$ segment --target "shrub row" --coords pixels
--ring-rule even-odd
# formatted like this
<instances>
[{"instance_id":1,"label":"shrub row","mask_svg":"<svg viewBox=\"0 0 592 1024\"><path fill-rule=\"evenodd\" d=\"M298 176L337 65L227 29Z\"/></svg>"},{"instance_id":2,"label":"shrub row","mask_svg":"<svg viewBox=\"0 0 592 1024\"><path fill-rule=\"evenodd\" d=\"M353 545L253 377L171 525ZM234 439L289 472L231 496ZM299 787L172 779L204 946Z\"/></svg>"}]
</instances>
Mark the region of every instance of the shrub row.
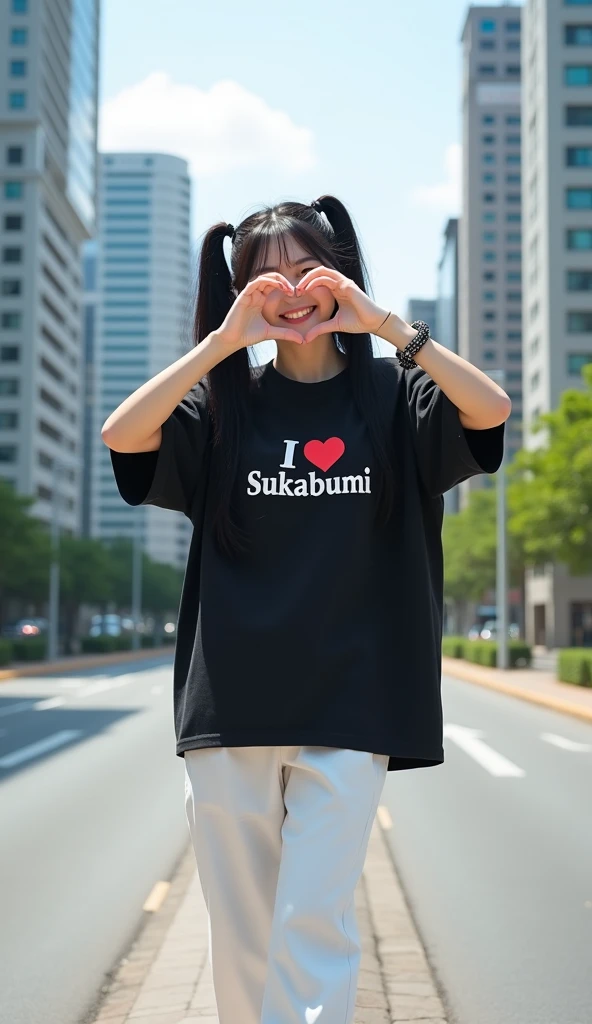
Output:
<instances>
[{"instance_id":1,"label":"shrub row","mask_svg":"<svg viewBox=\"0 0 592 1024\"><path fill-rule=\"evenodd\" d=\"M566 648L559 650L557 672L559 680L586 687L592 687L592 648Z\"/></svg>"},{"instance_id":2,"label":"shrub row","mask_svg":"<svg viewBox=\"0 0 592 1024\"><path fill-rule=\"evenodd\" d=\"M490 667L496 667L497 661L498 645L496 641L470 640L464 637L444 636L442 642L442 651L443 655L455 658L461 658L472 662ZM528 667L531 663L532 654L530 646L520 640L508 640L508 658L510 667Z\"/></svg>"},{"instance_id":3,"label":"shrub row","mask_svg":"<svg viewBox=\"0 0 592 1024\"><path fill-rule=\"evenodd\" d=\"M0 639L0 666L8 665L14 661L34 661L43 660L46 655L46 641L45 637L39 636L40 637L18 638L13 640L5 638Z\"/></svg>"},{"instance_id":4,"label":"shrub row","mask_svg":"<svg viewBox=\"0 0 592 1024\"><path fill-rule=\"evenodd\" d=\"M15 661L40 661L46 658L46 637L40 637L18 638L13 640L6 638L0 638L0 667L9 665ZM103 635L95 637L83 637L81 641L81 651L85 653L108 653L132 649L131 635L125 634L120 636L113 636ZM156 638L150 635L141 637L141 647L147 648L175 643L175 636L164 634L161 640L156 641Z\"/></svg>"}]
</instances>

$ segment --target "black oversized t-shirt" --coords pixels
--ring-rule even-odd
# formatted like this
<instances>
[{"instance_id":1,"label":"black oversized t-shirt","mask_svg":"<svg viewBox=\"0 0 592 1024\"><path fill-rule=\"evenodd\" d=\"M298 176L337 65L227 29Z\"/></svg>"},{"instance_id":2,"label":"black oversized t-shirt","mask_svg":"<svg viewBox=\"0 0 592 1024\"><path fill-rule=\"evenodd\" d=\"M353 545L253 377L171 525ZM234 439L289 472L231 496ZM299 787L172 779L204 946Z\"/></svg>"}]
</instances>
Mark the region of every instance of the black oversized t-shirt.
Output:
<instances>
[{"instance_id":1,"label":"black oversized t-shirt","mask_svg":"<svg viewBox=\"0 0 592 1024\"><path fill-rule=\"evenodd\" d=\"M248 420L241 435L239 468L234 491L234 511L253 542L248 554L231 559L217 549L212 532L215 501L211 479L212 432L205 381L197 384L163 424L159 452L111 454L120 493L129 504L151 504L180 511L192 520L194 527L181 599L174 671L174 709L177 755L191 748L248 745L326 745L390 754L389 770L438 765L444 761L441 692L441 643L443 588L441 532L444 491L474 474L495 472L501 461L504 426L476 432L461 427L457 408L421 368L403 371L395 357L374 360L378 401L383 411L385 446L394 471L395 499L389 523L378 525L375 516L379 487L379 468L365 423L354 400L349 366L328 380L305 384L282 375L271 362L252 371L254 383Z\"/></svg>"}]
</instances>

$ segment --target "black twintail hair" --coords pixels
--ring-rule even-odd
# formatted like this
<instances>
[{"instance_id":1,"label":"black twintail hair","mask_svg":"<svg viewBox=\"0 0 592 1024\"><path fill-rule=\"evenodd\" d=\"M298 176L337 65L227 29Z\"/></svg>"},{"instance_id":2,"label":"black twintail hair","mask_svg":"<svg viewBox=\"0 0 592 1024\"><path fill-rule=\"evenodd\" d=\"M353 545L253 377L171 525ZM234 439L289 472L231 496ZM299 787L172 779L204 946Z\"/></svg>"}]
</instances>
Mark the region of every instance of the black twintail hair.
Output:
<instances>
[{"instance_id":1,"label":"black twintail hair","mask_svg":"<svg viewBox=\"0 0 592 1024\"><path fill-rule=\"evenodd\" d=\"M232 233L230 268L224 250L224 240L231 232L231 224L219 222L206 231L202 241L198 269L198 287L192 335L194 345L198 345L221 326L238 294L265 263L269 243L274 240L285 250L285 236L290 235L321 264L333 266L369 294L370 288L367 268L351 217L342 202L332 195L323 195L311 205L289 202L268 206L245 218ZM247 422L250 398L255 384L247 347L224 358L206 374L213 434L211 484L215 489L214 534L220 550L232 558L250 550L250 540L233 506L233 494L238 469L240 442L243 426ZM354 400L367 426L374 452L381 470L377 512L378 521L385 524L392 514L394 502L393 445L377 385L371 335L336 334L338 348L347 355Z\"/></svg>"}]
</instances>

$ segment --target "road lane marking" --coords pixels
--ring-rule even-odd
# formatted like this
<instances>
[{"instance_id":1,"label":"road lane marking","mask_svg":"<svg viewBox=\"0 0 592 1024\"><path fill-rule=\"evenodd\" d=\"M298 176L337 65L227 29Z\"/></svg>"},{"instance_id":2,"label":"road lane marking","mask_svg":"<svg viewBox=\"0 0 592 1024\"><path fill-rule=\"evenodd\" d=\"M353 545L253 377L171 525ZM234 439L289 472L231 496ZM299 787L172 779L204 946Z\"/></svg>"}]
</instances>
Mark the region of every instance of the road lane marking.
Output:
<instances>
[{"instance_id":1,"label":"road lane marking","mask_svg":"<svg viewBox=\"0 0 592 1024\"><path fill-rule=\"evenodd\" d=\"M571 740L558 734L546 733L541 733L541 739L559 748L575 752L588 752L592 749L592 745Z\"/></svg>"},{"instance_id":2,"label":"road lane marking","mask_svg":"<svg viewBox=\"0 0 592 1024\"><path fill-rule=\"evenodd\" d=\"M55 697L51 698L48 698L33 704L33 710L42 710L51 708L63 705L66 701L66 697Z\"/></svg>"},{"instance_id":3,"label":"road lane marking","mask_svg":"<svg viewBox=\"0 0 592 1024\"><path fill-rule=\"evenodd\" d=\"M167 894L170 887L170 882L164 881L158 881L154 886L146 901L143 906L143 911L154 912L159 910Z\"/></svg>"},{"instance_id":4,"label":"road lane marking","mask_svg":"<svg viewBox=\"0 0 592 1024\"><path fill-rule=\"evenodd\" d=\"M63 730L44 739L13 752L0 758L0 768L8 768L13 767L67 743L83 734L81 730Z\"/></svg>"},{"instance_id":5,"label":"road lane marking","mask_svg":"<svg viewBox=\"0 0 592 1024\"><path fill-rule=\"evenodd\" d=\"M130 673L124 675L104 680L100 682L91 684L84 690L80 693L76 695L76 699L84 698L98 693L126 685L139 677L139 673Z\"/></svg>"},{"instance_id":6,"label":"road lane marking","mask_svg":"<svg viewBox=\"0 0 592 1024\"><path fill-rule=\"evenodd\" d=\"M151 688L151 693L155 694L159 694L162 692L163 688L164 687L160 686L156 685Z\"/></svg>"},{"instance_id":7,"label":"road lane marking","mask_svg":"<svg viewBox=\"0 0 592 1024\"><path fill-rule=\"evenodd\" d=\"M447 737L492 775L498 777L523 777L526 773L514 763L496 751L481 739L483 731L451 723L447 723L444 727L444 736Z\"/></svg>"},{"instance_id":8,"label":"road lane marking","mask_svg":"<svg viewBox=\"0 0 592 1024\"><path fill-rule=\"evenodd\" d=\"M0 709L0 716L4 717L22 710L31 709L33 705L32 705L31 701L23 701L8 706Z\"/></svg>"}]
</instances>

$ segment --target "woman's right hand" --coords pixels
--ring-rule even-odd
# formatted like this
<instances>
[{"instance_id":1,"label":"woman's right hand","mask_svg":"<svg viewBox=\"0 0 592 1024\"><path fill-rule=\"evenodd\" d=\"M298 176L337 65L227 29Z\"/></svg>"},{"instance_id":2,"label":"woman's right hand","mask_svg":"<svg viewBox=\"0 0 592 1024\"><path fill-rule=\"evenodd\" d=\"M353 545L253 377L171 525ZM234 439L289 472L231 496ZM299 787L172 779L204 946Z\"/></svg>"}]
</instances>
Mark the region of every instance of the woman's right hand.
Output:
<instances>
[{"instance_id":1,"label":"woman's right hand","mask_svg":"<svg viewBox=\"0 0 592 1024\"><path fill-rule=\"evenodd\" d=\"M294 289L284 276L274 271L261 275L249 282L243 290L239 293L225 319L216 333L225 346L232 352L265 340L284 340L302 344L303 340L302 336L294 330L272 325L263 317L262 308L273 290L279 289L292 298L294 294Z\"/></svg>"}]
</instances>

